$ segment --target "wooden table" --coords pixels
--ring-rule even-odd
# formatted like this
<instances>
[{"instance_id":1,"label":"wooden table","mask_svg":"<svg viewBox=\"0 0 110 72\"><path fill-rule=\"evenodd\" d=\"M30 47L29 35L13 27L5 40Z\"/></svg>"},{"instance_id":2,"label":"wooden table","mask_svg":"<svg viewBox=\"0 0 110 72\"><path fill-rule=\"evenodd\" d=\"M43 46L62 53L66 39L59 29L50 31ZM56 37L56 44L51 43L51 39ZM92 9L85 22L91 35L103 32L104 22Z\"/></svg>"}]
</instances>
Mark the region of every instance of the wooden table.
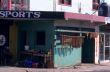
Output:
<instances>
[{"instance_id":1,"label":"wooden table","mask_svg":"<svg viewBox=\"0 0 110 72\"><path fill-rule=\"evenodd\" d=\"M39 53L32 51L34 52L28 51L22 51L21 54L26 56L27 55L28 56L29 55L31 59L32 59L32 58L37 56L38 57L43 57L44 58L43 63L44 63L43 66L44 68L45 66L47 63L47 62L52 61L52 56L54 55L43 54Z\"/></svg>"}]
</instances>

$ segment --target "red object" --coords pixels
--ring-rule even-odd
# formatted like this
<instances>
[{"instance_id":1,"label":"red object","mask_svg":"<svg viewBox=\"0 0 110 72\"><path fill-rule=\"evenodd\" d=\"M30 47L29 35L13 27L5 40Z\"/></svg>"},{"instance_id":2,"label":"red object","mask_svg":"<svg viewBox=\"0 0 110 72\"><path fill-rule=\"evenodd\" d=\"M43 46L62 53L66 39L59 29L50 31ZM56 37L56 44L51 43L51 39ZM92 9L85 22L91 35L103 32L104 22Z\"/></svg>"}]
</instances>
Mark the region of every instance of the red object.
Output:
<instances>
[{"instance_id":1,"label":"red object","mask_svg":"<svg viewBox=\"0 0 110 72\"><path fill-rule=\"evenodd\" d=\"M4 2L3 0L0 0L0 7L3 8Z\"/></svg>"},{"instance_id":2,"label":"red object","mask_svg":"<svg viewBox=\"0 0 110 72\"><path fill-rule=\"evenodd\" d=\"M32 64L32 68L37 68L38 67L38 63L34 62Z\"/></svg>"},{"instance_id":3,"label":"red object","mask_svg":"<svg viewBox=\"0 0 110 72\"><path fill-rule=\"evenodd\" d=\"M8 10L11 10L12 5L11 7L12 3L12 0L8 0Z\"/></svg>"}]
</instances>

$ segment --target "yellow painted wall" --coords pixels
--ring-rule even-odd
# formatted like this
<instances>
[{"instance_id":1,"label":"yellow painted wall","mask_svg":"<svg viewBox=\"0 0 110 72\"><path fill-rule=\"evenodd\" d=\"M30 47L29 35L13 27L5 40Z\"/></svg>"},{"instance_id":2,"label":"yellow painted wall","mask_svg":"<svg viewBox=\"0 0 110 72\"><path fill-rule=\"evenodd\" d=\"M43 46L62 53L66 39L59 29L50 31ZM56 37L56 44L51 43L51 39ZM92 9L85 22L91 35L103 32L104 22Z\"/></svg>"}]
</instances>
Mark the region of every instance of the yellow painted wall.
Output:
<instances>
[{"instance_id":1,"label":"yellow painted wall","mask_svg":"<svg viewBox=\"0 0 110 72\"><path fill-rule=\"evenodd\" d=\"M11 25L9 31L9 43L10 51L12 52L13 56L13 62L15 62L17 58L17 27L15 23Z\"/></svg>"}]
</instances>

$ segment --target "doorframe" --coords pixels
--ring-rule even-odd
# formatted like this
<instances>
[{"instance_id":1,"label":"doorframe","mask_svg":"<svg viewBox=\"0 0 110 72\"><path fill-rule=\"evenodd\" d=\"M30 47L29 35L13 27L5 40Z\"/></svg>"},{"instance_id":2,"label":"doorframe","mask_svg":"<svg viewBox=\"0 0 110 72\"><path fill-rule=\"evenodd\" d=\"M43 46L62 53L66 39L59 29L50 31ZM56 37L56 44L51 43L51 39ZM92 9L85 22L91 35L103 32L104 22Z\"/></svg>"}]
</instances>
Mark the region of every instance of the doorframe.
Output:
<instances>
[{"instance_id":1,"label":"doorframe","mask_svg":"<svg viewBox=\"0 0 110 72\"><path fill-rule=\"evenodd\" d=\"M101 60L100 61L100 63L103 63L110 62L110 43L108 46L105 45L105 35L107 35L105 34L110 35L110 33L103 33L99 33L100 36L100 34L104 35L104 36L103 40L104 38L103 45L103 60ZM105 57L105 47L108 47L109 47L109 59L106 60ZM99 53L99 55L100 55L101 54ZM99 57L99 59L100 59L100 56ZM100 49L99 50L100 53Z\"/></svg>"}]
</instances>

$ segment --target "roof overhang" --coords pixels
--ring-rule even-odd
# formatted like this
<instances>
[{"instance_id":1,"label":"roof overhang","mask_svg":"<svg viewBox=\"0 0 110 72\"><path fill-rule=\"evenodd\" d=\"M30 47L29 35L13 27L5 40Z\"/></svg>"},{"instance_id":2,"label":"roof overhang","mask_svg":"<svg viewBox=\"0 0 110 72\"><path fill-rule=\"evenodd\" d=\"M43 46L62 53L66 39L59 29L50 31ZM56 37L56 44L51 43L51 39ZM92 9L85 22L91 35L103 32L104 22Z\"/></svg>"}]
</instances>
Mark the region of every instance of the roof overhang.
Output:
<instances>
[{"instance_id":1,"label":"roof overhang","mask_svg":"<svg viewBox=\"0 0 110 72\"><path fill-rule=\"evenodd\" d=\"M93 22L105 23L105 17L101 16L91 15L84 14L74 13L65 12L64 14L66 15L64 15L66 20L72 19L73 20L88 21Z\"/></svg>"}]
</instances>

